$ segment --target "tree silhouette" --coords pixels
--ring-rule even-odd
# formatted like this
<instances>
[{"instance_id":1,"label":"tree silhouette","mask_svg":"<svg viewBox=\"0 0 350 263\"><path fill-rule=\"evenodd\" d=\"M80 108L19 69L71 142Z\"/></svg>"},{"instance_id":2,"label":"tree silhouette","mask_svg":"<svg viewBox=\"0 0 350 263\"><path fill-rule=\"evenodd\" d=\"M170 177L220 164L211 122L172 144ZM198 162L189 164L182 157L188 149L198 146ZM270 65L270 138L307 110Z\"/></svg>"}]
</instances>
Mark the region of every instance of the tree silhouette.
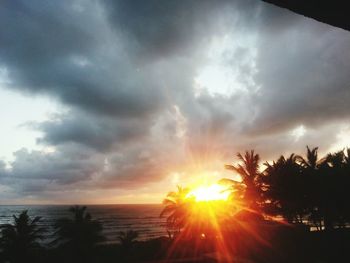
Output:
<instances>
[{"instance_id":1,"label":"tree silhouette","mask_svg":"<svg viewBox=\"0 0 350 263\"><path fill-rule=\"evenodd\" d=\"M266 188L263 194L266 200L269 200L265 204L267 212L277 215L282 215L291 223L297 222L301 224L305 213L305 202L306 198L305 191L306 190L303 184L303 180L300 166L298 162L299 156L292 154L287 158L281 156L275 163L275 161L271 164L267 162L263 164L266 166L262 179Z\"/></svg>"},{"instance_id":2,"label":"tree silhouette","mask_svg":"<svg viewBox=\"0 0 350 263\"><path fill-rule=\"evenodd\" d=\"M139 235L137 231L132 230L129 230L125 231L120 231L117 237L121 245L124 250L128 250L132 247Z\"/></svg>"},{"instance_id":3,"label":"tree silhouette","mask_svg":"<svg viewBox=\"0 0 350 263\"><path fill-rule=\"evenodd\" d=\"M9 260L11 262L21 262L33 260L33 252L40 248L39 240L43 240L44 236L45 229L37 224L41 219L41 217L36 217L32 219L28 216L27 211L24 211L19 214L19 216L13 215L14 220L14 224L6 224L1 227L1 232L0 245L5 259Z\"/></svg>"},{"instance_id":4,"label":"tree silhouette","mask_svg":"<svg viewBox=\"0 0 350 263\"><path fill-rule=\"evenodd\" d=\"M350 193L349 189L350 185L350 150L348 147L345 151L343 158L342 176L342 180L341 187L342 188L341 192L341 196L339 202L341 205L342 220L343 220L341 227L344 227L346 223L350 222L350 207L348 201L349 203L350 197Z\"/></svg>"},{"instance_id":5,"label":"tree silhouette","mask_svg":"<svg viewBox=\"0 0 350 263\"><path fill-rule=\"evenodd\" d=\"M264 212L270 214L281 215L288 221L292 223L312 223L319 229L332 230L335 226L340 227L346 227L350 220L350 209L348 203L350 196L349 190L350 186L350 150L348 149L328 154L323 158L318 158L318 147L310 149L307 145L306 158L293 154L288 158L281 156L278 160L271 163L265 163L266 168L262 177L263 184ZM308 222L304 221L308 218Z\"/></svg>"},{"instance_id":6,"label":"tree silhouette","mask_svg":"<svg viewBox=\"0 0 350 263\"><path fill-rule=\"evenodd\" d=\"M254 150L246 151L244 156L238 152L237 156L241 162L236 165L225 165L225 168L237 172L241 176L242 182L245 186L244 195L243 193L243 198L247 205L249 209L258 210L258 205L260 201L261 187L259 181L260 174L259 170L259 166L260 156L254 153Z\"/></svg>"},{"instance_id":7,"label":"tree silhouette","mask_svg":"<svg viewBox=\"0 0 350 263\"><path fill-rule=\"evenodd\" d=\"M75 206L70 208L69 207L69 212L73 214L73 218L62 218L57 220L54 226L55 230L54 234L56 238L52 243L54 245L58 245L63 248L77 261L81 260L82 262L89 259L89 255L96 245L97 244L105 239L102 233L102 226L100 222L96 220L93 220L90 214L86 212L86 206Z\"/></svg>"},{"instance_id":8,"label":"tree silhouette","mask_svg":"<svg viewBox=\"0 0 350 263\"><path fill-rule=\"evenodd\" d=\"M320 196L319 205L319 209L321 212L323 217L325 230L333 230L335 223L343 225L346 219L346 215L348 208L348 202L350 195L348 194L349 188L349 178L350 174L347 173L346 164L347 157L343 151L339 151L334 153L330 153L325 157L321 166L321 172L320 177L322 176L321 180L319 184L320 188L319 192L321 192Z\"/></svg>"},{"instance_id":9,"label":"tree silhouette","mask_svg":"<svg viewBox=\"0 0 350 263\"><path fill-rule=\"evenodd\" d=\"M246 187L242 182L235 180L227 178L223 178L218 181L218 185L219 184L223 185L228 188L224 191L229 191L230 193L230 201L234 201L232 204L235 209L237 210L242 209L240 208L244 207L244 201L243 201L246 188Z\"/></svg>"},{"instance_id":10,"label":"tree silhouette","mask_svg":"<svg viewBox=\"0 0 350 263\"><path fill-rule=\"evenodd\" d=\"M189 203L187 199L187 195L189 192L189 190L180 186L177 186L177 192L173 191L169 192L166 197L163 201L163 205L165 206L160 214L160 217L167 216L167 227L168 231L173 231L175 235L180 232L183 227L185 226L189 211L188 207Z\"/></svg>"},{"instance_id":11,"label":"tree silhouette","mask_svg":"<svg viewBox=\"0 0 350 263\"><path fill-rule=\"evenodd\" d=\"M301 162L301 166L306 169L309 169L314 171L318 169L319 166L322 162L322 160L319 160L318 157L318 147L311 149L307 145L307 150L306 159L301 156L297 157L299 158Z\"/></svg>"},{"instance_id":12,"label":"tree silhouette","mask_svg":"<svg viewBox=\"0 0 350 263\"><path fill-rule=\"evenodd\" d=\"M307 199L305 204L308 210L308 217L311 222L320 230L322 229L323 221L322 210L321 212L320 202L323 198L324 192L322 185L325 183L324 172L324 158L319 160L318 155L318 147L313 148L311 149L307 146L306 158L300 157L300 164L302 168L303 179L307 194Z\"/></svg>"}]
</instances>

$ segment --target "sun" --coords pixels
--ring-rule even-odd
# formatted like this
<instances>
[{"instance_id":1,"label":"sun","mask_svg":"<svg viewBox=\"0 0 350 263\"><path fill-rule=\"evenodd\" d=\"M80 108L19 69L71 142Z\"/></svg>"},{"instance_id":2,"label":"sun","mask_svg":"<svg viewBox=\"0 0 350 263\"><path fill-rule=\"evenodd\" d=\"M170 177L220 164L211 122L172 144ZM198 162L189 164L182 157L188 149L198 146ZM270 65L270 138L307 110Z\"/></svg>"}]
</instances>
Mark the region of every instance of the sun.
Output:
<instances>
[{"instance_id":1,"label":"sun","mask_svg":"<svg viewBox=\"0 0 350 263\"><path fill-rule=\"evenodd\" d=\"M224 201L228 200L230 193L225 186L217 184L211 184L213 185L203 186L199 186L193 189L188 193L186 197L189 198L194 198L196 202L207 201Z\"/></svg>"}]
</instances>

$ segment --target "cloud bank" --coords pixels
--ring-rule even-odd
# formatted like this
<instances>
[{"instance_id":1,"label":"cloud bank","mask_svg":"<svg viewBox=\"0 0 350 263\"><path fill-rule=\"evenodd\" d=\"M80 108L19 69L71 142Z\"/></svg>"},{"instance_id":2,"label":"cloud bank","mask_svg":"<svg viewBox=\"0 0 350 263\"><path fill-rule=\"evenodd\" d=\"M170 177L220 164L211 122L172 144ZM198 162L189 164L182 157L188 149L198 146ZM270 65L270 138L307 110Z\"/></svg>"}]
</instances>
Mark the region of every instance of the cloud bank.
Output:
<instances>
[{"instance_id":1,"label":"cloud bank","mask_svg":"<svg viewBox=\"0 0 350 263\"><path fill-rule=\"evenodd\" d=\"M1 199L5 202L26 200L54 202L81 200L93 201L97 194L104 193L113 201L113 196L138 193L145 194L170 189L169 183L185 182L191 174L203 171L213 171L222 175L224 163L232 161L236 152L254 148L268 161L280 154L304 151L305 145L318 146L324 151L333 148L342 133L341 146L345 147L344 131L348 131L350 98L348 69L350 65L350 32L326 25L259 1L149 1L145 2L119 1L51 1L6 1L0 8L0 69L7 74L6 88L31 96L46 96L58 101L65 108L45 121L32 121L29 125L43 134L36 142L56 149L50 152L19 149L15 154L15 160L9 164L0 161Z\"/></svg>"}]
</instances>

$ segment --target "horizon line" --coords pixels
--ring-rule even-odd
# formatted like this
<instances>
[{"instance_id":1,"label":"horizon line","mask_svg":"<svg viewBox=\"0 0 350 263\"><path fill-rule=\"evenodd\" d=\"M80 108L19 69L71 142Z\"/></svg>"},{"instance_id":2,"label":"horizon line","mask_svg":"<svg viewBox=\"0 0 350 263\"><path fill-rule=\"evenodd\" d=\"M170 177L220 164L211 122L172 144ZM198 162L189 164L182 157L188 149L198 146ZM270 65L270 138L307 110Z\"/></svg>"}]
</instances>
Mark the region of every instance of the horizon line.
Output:
<instances>
[{"instance_id":1,"label":"horizon line","mask_svg":"<svg viewBox=\"0 0 350 263\"><path fill-rule=\"evenodd\" d=\"M96 206L115 205L161 205L162 203L160 202L158 203L92 203L88 204L80 203L63 203L61 204L57 203L49 204L51 203L43 204L19 204L21 203L15 204L0 204L0 206L76 206L74 205L83 206Z\"/></svg>"}]
</instances>

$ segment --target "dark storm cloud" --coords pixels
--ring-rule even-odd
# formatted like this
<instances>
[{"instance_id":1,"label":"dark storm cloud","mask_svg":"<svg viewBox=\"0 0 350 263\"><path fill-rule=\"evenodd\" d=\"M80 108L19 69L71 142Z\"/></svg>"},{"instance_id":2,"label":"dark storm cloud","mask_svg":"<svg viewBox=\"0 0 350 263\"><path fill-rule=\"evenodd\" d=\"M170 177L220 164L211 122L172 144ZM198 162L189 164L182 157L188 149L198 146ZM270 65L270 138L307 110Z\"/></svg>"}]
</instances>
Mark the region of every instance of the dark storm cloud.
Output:
<instances>
[{"instance_id":1,"label":"dark storm cloud","mask_svg":"<svg viewBox=\"0 0 350 263\"><path fill-rule=\"evenodd\" d=\"M137 72L137 67L129 62L128 56L123 49L122 44L117 35L109 32L109 28L105 21L102 8L96 2L90 2L80 8L74 6L74 2L68 2L44 3L40 1L26 2L16 2L8 1L0 7L1 22L0 26L1 36L0 49L1 65L7 69L11 82L11 87L29 92L49 94L57 97L64 103L90 111L117 116L123 116L144 117L156 110L162 102L161 92L155 92L156 84L148 80L147 76Z\"/></svg>"},{"instance_id":2,"label":"dark storm cloud","mask_svg":"<svg viewBox=\"0 0 350 263\"><path fill-rule=\"evenodd\" d=\"M97 157L99 156L92 156L88 149L81 147L65 147L60 149L56 152L50 154L39 151L34 151L30 152L25 149L22 149L14 153L16 159L11 163L12 167L11 173L13 177L25 179L27 178L34 179L47 179L64 184L70 183L84 179L87 179L100 169L99 165L103 164L103 159ZM70 176L73 172L74 176Z\"/></svg>"},{"instance_id":3,"label":"dark storm cloud","mask_svg":"<svg viewBox=\"0 0 350 263\"><path fill-rule=\"evenodd\" d=\"M60 115L50 121L46 121L30 125L44 132L44 137L39 139L38 142L54 145L58 145L68 143L77 143L83 145L88 146L101 152L109 151L116 147L121 143L126 144L127 142L134 143L138 142L149 134L149 129L151 124L146 118L144 121L133 118L128 119L124 118L119 119L115 119L108 116L95 116L81 112L71 111L69 113Z\"/></svg>"},{"instance_id":4,"label":"dark storm cloud","mask_svg":"<svg viewBox=\"0 0 350 263\"><path fill-rule=\"evenodd\" d=\"M226 28L220 27L217 23L224 12L230 13L240 18L240 22L245 21L241 25L246 27L252 17L257 11L259 7L259 3L250 0L244 1L224 1L202 0L187 1L183 0L177 1L162 1L158 0L144 1L111 1L107 0L102 2L106 7L107 13L110 21L125 37L130 39L130 45L138 55L148 58L151 56L158 58L162 58L162 56L170 56L175 54L184 56L189 54L194 51L195 46L201 42L207 42L212 34L220 34L225 32ZM244 14L243 18L240 14Z\"/></svg>"},{"instance_id":5,"label":"dark storm cloud","mask_svg":"<svg viewBox=\"0 0 350 263\"><path fill-rule=\"evenodd\" d=\"M10 169L0 161L0 185L12 188L16 196L47 196L49 191L83 191L95 188L122 188L134 189L150 182L160 181L170 173L188 164L191 158L209 162L210 152L218 153L223 160L230 160L236 152L254 148L267 159L292 151L302 152L306 144L328 148L333 144L340 126L349 119L350 98L348 69L350 65L350 34L259 1L92 1L47 1L6 1L0 8L0 69L5 68L11 81L6 87L30 94L40 94L58 99L65 107L62 113L40 122L33 122L29 125L43 133L37 143L56 147L55 153L21 150L16 153ZM231 68L237 76L232 87L245 87L230 94L214 93L204 88L199 95L194 91L195 79L204 67L212 62L208 55L215 41L219 42L226 37L231 41L217 57L221 68ZM307 132L299 137L292 134L292 130L303 124Z\"/></svg>"},{"instance_id":6,"label":"dark storm cloud","mask_svg":"<svg viewBox=\"0 0 350 263\"><path fill-rule=\"evenodd\" d=\"M333 28L310 20L307 24L296 28L288 25L281 34L262 37L259 45L261 49L258 58L259 72L256 77L256 81L262 85L261 96L257 102L260 107L258 119L250 129L254 133L264 133L279 132L297 125L304 124L310 127L316 127L324 125L325 121L334 120L349 119L350 92L349 77L347 70L350 66L350 55L348 51L350 47L350 34L340 29Z\"/></svg>"}]
</instances>

